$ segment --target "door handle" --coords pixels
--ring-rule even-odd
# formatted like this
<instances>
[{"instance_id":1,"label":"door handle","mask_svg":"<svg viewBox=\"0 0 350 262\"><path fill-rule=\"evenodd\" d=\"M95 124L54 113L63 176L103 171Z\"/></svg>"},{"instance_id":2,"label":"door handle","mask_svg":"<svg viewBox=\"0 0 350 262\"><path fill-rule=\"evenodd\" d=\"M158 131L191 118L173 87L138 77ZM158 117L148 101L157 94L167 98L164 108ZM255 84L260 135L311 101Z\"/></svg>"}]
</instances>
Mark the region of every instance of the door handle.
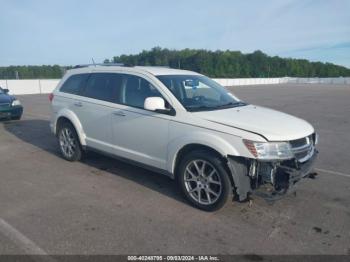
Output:
<instances>
[{"instance_id":1,"label":"door handle","mask_svg":"<svg viewBox=\"0 0 350 262\"><path fill-rule=\"evenodd\" d=\"M80 102L74 102L74 106L78 107L82 107L84 105Z\"/></svg>"},{"instance_id":2,"label":"door handle","mask_svg":"<svg viewBox=\"0 0 350 262\"><path fill-rule=\"evenodd\" d=\"M124 112L120 110L116 111L115 111L112 113L116 116L126 116Z\"/></svg>"}]
</instances>

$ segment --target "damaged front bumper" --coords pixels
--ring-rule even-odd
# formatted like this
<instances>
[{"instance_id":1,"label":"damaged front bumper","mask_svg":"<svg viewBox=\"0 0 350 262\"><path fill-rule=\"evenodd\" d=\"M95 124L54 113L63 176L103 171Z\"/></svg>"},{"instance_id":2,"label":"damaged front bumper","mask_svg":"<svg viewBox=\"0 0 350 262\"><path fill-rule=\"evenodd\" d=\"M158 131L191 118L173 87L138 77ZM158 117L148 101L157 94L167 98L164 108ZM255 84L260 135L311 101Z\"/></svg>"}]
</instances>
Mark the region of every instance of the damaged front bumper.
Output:
<instances>
[{"instance_id":1,"label":"damaged front bumper","mask_svg":"<svg viewBox=\"0 0 350 262\"><path fill-rule=\"evenodd\" d=\"M277 161L262 161L255 159L251 159L240 157L228 156L228 166L231 172L235 188L235 192L238 196L239 200L242 201L248 198L249 194L255 194L264 198L272 200L277 199L289 192L293 192L297 182L309 175L312 170L313 166L318 154L318 152L315 148L307 161L301 162L295 158L289 160Z\"/></svg>"}]
</instances>

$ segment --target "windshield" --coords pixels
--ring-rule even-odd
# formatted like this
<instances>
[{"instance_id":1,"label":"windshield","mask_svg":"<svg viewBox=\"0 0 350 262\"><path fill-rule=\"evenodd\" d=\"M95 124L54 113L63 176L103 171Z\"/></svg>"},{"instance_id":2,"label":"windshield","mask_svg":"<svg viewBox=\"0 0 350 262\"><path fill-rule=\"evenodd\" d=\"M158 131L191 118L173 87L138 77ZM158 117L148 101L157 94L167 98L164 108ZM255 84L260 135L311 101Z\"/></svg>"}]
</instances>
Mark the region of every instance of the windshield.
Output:
<instances>
[{"instance_id":1,"label":"windshield","mask_svg":"<svg viewBox=\"0 0 350 262\"><path fill-rule=\"evenodd\" d=\"M238 100L223 87L214 81L207 77L199 75L162 75L157 77L175 96L186 109L188 111L196 111L215 110L247 105L243 102Z\"/></svg>"},{"instance_id":2,"label":"windshield","mask_svg":"<svg viewBox=\"0 0 350 262\"><path fill-rule=\"evenodd\" d=\"M3 94L4 92L2 88L0 86L0 94Z\"/></svg>"}]
</instances>

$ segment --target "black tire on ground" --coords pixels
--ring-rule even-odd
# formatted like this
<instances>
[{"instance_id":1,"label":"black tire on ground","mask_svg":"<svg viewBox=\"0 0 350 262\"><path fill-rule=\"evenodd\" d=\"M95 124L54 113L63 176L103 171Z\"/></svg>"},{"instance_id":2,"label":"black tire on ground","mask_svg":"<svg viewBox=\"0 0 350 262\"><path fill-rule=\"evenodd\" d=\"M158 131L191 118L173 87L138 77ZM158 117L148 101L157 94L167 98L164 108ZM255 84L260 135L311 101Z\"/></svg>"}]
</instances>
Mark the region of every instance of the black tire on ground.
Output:
<instances>
[{"instance_id":1,"label":"black tire on ground","mask_svg":"<svg viewBox=\"0 0 350 262\"><path fill-rule=\"evenodd\" d=\"M216 154L209 151L201 150L193 151L189 153L183 158L179 164L177 175L177 180L180 188L182 192L188 201L195 207L205 211L215 211L223 207L232 193L232 188L228 173L224 162L222 158ZM195 196L191 196L188 188L192 185L197 188L199 187L197 180L186 184L185 179L186 181L190 180L188 171L186 171L186 168L191 167L191 162L195 169L193 170L197 170L197 167L195 166L193 161L197 161L197 159L199 164L205 161L206 165L205 169L207 169L209 174L213 167L216 169L215 177L216 175L216 180L221 182L221 188L220 193L216 194L219 196L212 195L208 197L206 195L208 189L203 189L199 190L199 195L204 198L207 203L201 203L197 200L194 200ZM211 203L207 200L212 198L211 197L218 198L215 202ZM203 182L207 183L211 180L209 179ZM208 188L208 185L209 184L205 184L204 187ZM208 175L204 175L203 177L208 177ZM198 197L198 188L196 194ZM215 184L209 187L215 186ZM200 186L203 187L202 183Z\"/></svg>"},{"instance_id":2,"label":"black tire on ground","mask_svg":"<svg viewBox=\"0 0 350 262\"><path fill-rule=\"evenodd\" d=\"M59 127L57 134L57 138L59 149L60 147L61 154L64 159L72 162L81 160L83 155L83 151L80 142L79 138L75 129L73 125L69 122L63 122ZM67 151L64 150L64 147L60 144L62 143L61 138L63 132L66 132L65 135L67 138L67 131L70 135L69 137L74 145L74 150L73 150L68 154L67 155Z\"/></svg>"},{"instance_id":3,"label":"black tire on ground","mask_svg":"<svg viewBox=\"0 0 350 262\"><path fill-rule=\"evenodd\" d=\"M21 116L15 116L17 117L12 117L11 120L20 120L21 118Z\"/></svg>"}]
</instances>

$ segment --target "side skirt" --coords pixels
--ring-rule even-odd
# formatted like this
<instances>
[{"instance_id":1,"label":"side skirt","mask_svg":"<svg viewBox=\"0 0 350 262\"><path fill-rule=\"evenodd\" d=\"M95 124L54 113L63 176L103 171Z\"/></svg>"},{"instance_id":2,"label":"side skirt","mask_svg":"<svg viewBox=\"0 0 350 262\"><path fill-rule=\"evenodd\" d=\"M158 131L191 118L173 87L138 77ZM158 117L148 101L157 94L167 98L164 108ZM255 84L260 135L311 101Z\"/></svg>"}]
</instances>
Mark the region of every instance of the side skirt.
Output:
<instances>
[{"instance_id":1,"label":"side skirt","mask_svg":"<svg viewBox=\"0 0 350 262\"><path fill-rule=\"evenodd\" d=\"M137 166L141 168L146 169L153 172L164 175L172 179L175 179L174 174L173 174L166 170L155 167L136 161L120 156L105 152L91 147L85 146L83 148L84 151L92 151L102 155L104 155L115 159L129 164Z\"/></svg>"}]
</instances>

